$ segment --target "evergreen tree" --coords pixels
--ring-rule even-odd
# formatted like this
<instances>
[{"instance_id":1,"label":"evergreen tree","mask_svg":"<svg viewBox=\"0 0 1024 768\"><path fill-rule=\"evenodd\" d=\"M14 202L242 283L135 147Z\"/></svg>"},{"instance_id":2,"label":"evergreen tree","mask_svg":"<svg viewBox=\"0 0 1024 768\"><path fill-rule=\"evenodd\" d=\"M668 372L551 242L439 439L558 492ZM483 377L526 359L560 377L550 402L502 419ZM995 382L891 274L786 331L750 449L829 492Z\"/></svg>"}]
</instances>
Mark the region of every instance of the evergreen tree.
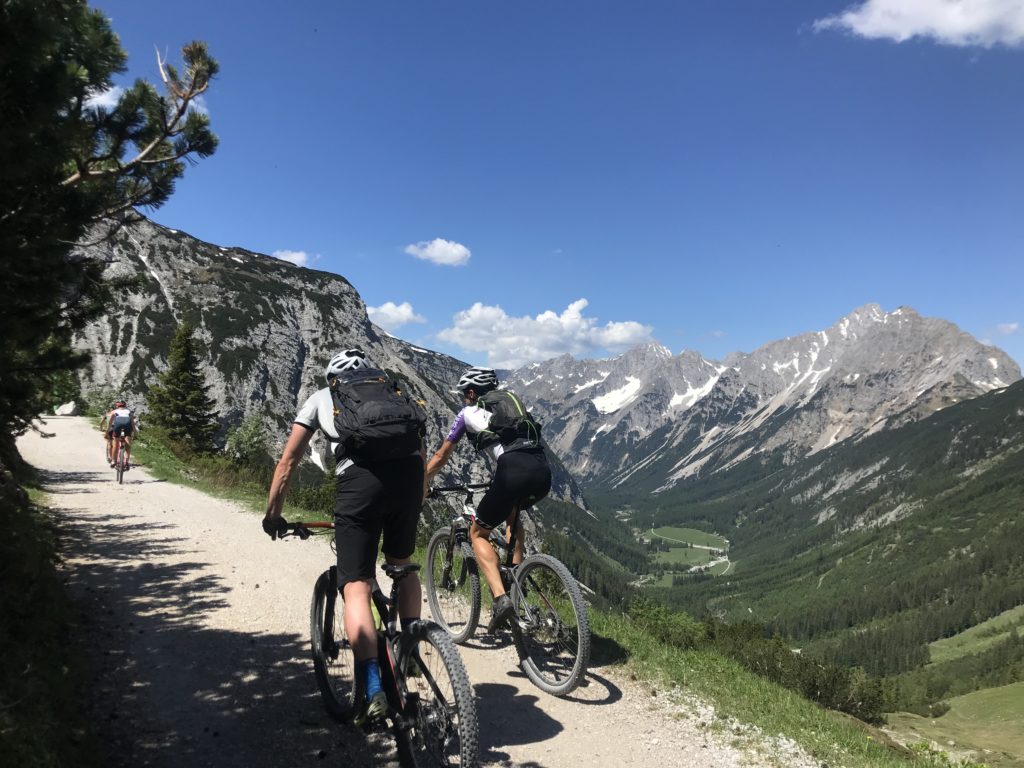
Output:
<instances>
[{"instance_id":1,"label":"evergreen tree","mask_svg":"<svg viewBox=\"0 0 1024 768\"><path fill-rule=\"evenodd\" d=\"M73 249L101 219L129 216L133 206L157 207L168 199L188 160L213 154L217 143L205 114L193 107L219 69L202 42L189 43L182 51L184 66L181 72L157 57L165 94L146 81L138 80L110 107L99 106L98 96L111 93L112 76L124 71L126 56L107 19L83 0L4 0L0 6L0 166L4 172L0 191L0 251L5 261L0 293L0 449L13 447L12 435L22 432L53 396L54 378L82 365L86 356L71 352L72 334L102 310L106 296L101 276L104 264L74 256Z\"/></svg>"},{"instance_id":2,"label":"evergreen tree","mask_svg":"<svg viewBox=\"0 0 1024 768\"><path fill-rule=\"evenodd\" d=\"M198 452L209 452L213 447L213 439L219 427L215 417L214 400L208 396L208 388L195 351L192 327L186 322L179 326L170 347L168 369L160 378L160 383L151 387L147 400L152 420L156 425L165 429L171 439Z\"/></svg>"}]
</instances>

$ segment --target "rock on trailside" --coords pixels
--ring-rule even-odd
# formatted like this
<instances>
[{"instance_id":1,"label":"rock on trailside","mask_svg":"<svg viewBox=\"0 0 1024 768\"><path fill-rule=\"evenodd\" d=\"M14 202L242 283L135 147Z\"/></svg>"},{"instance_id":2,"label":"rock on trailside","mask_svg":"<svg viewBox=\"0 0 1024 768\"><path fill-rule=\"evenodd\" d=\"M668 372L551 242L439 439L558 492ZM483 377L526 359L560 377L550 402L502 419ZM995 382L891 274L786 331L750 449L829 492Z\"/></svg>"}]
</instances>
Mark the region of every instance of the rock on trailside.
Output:
<instances>
[{"instance_id":1,"label":"rock on trailside","mask_svg":"<svg viewBox=\"0 0 1024 768\"><path fill-rule=\"evenodd\" d=\"M17 441L23 457L40 470L49 505L59 510L67 587L77 609L78 641L89 654L92 682L86 706L113 765L265 767L315 765L348 766L396 765L390 734L370 734L332 722L320 703L309 653L308 624L309 599L315 578L332 560L330 549L315 541L271 542L261 530L259 516L234 504L149 477L143 468L131 468L120 487L102 458L103 438L87 419L57 416ZM533 687L517 667L512 646L493 648L480 630L470 646L460 648L477 696L483 764L508 766L645 765L688 766L815 765L809 757L775 740L757 739L754 751L741 751L713 732L711 709L680 696L652 696L650 687L628 682L612 668L593 668L587 683L567 699L552 698Z\"/></svg>"}]
</instances>

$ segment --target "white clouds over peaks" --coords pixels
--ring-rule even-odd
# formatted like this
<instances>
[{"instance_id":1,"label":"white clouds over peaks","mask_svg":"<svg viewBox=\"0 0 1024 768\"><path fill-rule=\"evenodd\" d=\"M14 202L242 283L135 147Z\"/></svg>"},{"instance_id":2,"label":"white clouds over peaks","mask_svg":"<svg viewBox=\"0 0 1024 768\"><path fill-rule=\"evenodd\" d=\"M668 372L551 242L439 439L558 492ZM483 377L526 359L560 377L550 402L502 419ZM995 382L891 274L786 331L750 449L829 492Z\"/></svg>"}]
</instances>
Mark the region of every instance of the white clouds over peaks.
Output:
<instances>
[{"instance_id":1,"label":"white clouds over peaks","mask_svg":"<svg viewBox=\"0 0 1024 768\"><path fill-rule=\"evenodd\" d=\"M320 258L319 255L311 257L304 251L278 250L271 254L272 257L289 262L300 267L306 267Z\"/></svg>"},{"instance_id":2,"label":"white clouds over peaks","mask_svg":"<svg viewBox=\"0 0 1024 768\"><path fill-rule=\"evenodd\" d=\"M839 14L816 21L813 27L819 31L826 29L843 29L865 38L894 40L900 42L919 36L933 39L937 42L957 46L977 46L990 47L994 45L1018 46L1024 44L1024 4L1019 0L865 0Z\"/></svg>"},{"instance_id":3,"label":"white clouds over peaks","mask_svg":"<svg viewBox=\"0 0 1024 768\"><path fill-rule=\"evenodd\" d=\"M423 323L427 320L420 315L416 314L410 302L404 302L399 305L389 301L377 307L367 307L367 312L372 322L390 332L404 325L411 323Z\"/></svg>"},{"instance_id":4,"label":"white clouds over peaks","mask_svg":"<svg viewBox=\"0 0 1024 768\"><path fill-rule=\"evenodd\" d=\"M591 355L600 350L620 351L651 339L652 328L633 321L609 322L599 327L596 320L582 315L589 302L585 298L571 303L560 315L548 310L536 316L510 317L500 306L487 306L478 302L468 309L458 312L453 318L453 326L438 333L438 338L473 352L486 352L489 364L496 367L511 368L569 353L575 355Z\"/></svg>"},{"instance_id":5,"label":"white clouds over peaks","mask_svg":"<svg viewBox=\"0 0 1024 768\"><path fill-rule=\"evenodd\" d=\"M997 329L1000 335L1007 336L1017 333L1020 328L1020 324L1016 322L1011 323L1005 323L997 325Z\"/></svg>"},{"instance_id":6,"label":"white clouds over peaks","mask_svg":"<svg viewBox=\"0 0 1024 768\"><path fill-rule=\"evenodd\" d=\"M429 261L439 265L456 266L466 265L470 259L471 253L467 247L459 243L439 238L429 241L422 241L405 247L404 252L417 258Z\"/></svg>"}]
</instances>

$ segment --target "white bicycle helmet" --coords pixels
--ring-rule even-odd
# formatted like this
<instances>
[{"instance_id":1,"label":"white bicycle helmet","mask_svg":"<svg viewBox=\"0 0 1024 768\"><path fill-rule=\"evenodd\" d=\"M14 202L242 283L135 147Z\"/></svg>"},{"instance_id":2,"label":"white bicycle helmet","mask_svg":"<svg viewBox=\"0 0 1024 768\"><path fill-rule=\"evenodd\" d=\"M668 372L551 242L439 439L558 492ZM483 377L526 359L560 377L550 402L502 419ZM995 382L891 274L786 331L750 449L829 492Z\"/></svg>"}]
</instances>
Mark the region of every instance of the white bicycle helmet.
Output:
<instances>
[{"instance_id":1,"label":"white bicycle helmet","mask_svg":"<svg viewBox=\"0 0 1024 768\"><path fill-rule=\"evenodd\" d=\"M482 394L496 388L498 384L494 369L485 367L472 367L465 372L460 378L453 393L464 393L467 389L472 388L479 394Z\"/></svg>"},{"instance_id":2,"label":"white bicycle helmet","mask_svg":"<svg viewBox=\"0 0 1024 768\"><path fill-rule=\"evenodd\" d=\"M329 383L335 377L344 372L352 372L371 367L363 351L357 348L343 350L332 357L325 370L325 375Z\"/></svg>"}]
</instances>

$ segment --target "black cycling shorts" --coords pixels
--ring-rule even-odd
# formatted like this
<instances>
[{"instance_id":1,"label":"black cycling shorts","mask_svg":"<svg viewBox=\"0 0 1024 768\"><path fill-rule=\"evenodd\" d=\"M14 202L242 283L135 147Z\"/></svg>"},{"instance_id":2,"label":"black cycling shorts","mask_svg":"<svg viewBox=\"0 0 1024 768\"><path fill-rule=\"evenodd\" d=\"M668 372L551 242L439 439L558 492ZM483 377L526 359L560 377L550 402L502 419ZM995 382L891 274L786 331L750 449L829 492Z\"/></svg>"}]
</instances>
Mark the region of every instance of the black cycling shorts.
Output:
<instances>
[{"instance_id":1,"label":"black cycling shorts","mask_svg":"<svg viewBox=\"0 0 1024 768\"><path fill-rule=\"evenodd\" d=\"M339 588L354 580L375 578L378 549L383 534L383 553L394 558L403 559L411 556L414 550L424 482L424 463L419 455L396 460L352 465L337 477L336 502L334 513Z\"/></svg>"},{"instance_id":2,"label":"black cycling shorts","mask_svg":"<svg viewBox=\"0 0 1024 768\"><path fill-rule=\"evenodd\" d=\"M132 424L120 425L110 427L107 432L107 437L111 439L115 436L115 431L118 436L130 437L133 435L134 431Z\"/></svg>"},{"instance_id":3,"label":"black cycling shorts","mask_svg":"<svg viewBox=\"0 0 1024 768\"><path fill-rule=\"evenodd\" d=\"M543 450L522 449L504 453L498 458L497 467L489 489L479 503L476 513L476 523L485 529L492 529L508 519L515 508L524 509L545 497L551 489L551 471Z\"/></svg>"}]
</instances>

